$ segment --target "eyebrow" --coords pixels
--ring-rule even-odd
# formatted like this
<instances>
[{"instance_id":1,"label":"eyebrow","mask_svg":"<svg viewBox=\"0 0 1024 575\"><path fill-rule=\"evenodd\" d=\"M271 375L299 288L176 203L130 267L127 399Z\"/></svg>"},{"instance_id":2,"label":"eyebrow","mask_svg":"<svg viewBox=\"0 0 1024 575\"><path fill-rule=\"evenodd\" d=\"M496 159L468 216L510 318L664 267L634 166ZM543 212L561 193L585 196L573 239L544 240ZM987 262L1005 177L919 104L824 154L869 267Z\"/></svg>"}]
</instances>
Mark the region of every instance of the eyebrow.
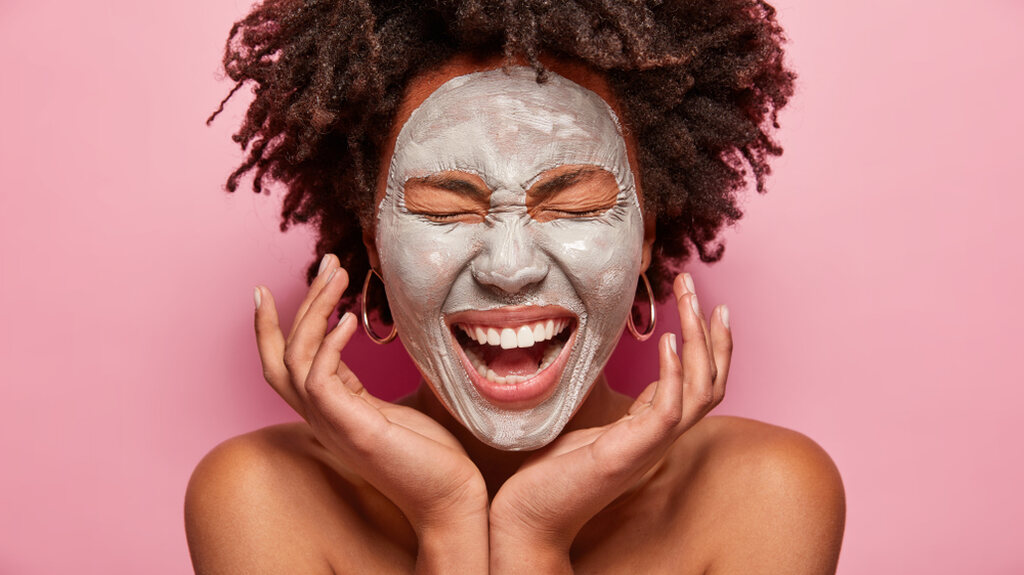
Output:
<instances>
[{"instance_id":1,"label":"eyebrow","mask_svg":"<svg viewBox=\"0 0 1024 575\"><path fill-rule=\"evenodd\" d=\"M470 197L477 200L484 201L489 201L490 191L485 188L482 188L456 175L450 174L434 174L420 178L413 178L412 181L424 184L433 187L446 190Z\"/></svg>"},{"instance_id":2,"label":"eyebrow","mask_svg":"<svg viewBox=\"0 0 1024 575\"><path fill-rule=\"evenodd\" d=\"M590 177L603 170L595 167L581 167L537 184L531 188L530 192L534 197L543 198L549 196Z\"/></svg>"}]
</instances>

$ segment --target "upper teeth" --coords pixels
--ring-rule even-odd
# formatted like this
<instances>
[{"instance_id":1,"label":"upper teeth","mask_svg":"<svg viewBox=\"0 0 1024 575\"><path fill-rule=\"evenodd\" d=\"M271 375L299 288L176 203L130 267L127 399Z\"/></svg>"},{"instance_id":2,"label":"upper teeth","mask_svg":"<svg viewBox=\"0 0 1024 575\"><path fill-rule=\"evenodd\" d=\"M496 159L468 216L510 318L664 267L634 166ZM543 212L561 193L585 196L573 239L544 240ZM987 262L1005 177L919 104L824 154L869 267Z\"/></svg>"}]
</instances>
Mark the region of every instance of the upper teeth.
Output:
<instances>
[{"instance_id":1,"label":"upper teeth","mask_svg":"<svg viewBox=\"0 0 1024 575\"><path fill-rule=\"evenodd\" d=\"M504 349L532 347L535 343L548 340L566 328L570 320L566 318L550 319L513 327L501 328L468 324L458 324L458 327L472 339L483 345L500 346Z\"/></svg>"}]
</instances>

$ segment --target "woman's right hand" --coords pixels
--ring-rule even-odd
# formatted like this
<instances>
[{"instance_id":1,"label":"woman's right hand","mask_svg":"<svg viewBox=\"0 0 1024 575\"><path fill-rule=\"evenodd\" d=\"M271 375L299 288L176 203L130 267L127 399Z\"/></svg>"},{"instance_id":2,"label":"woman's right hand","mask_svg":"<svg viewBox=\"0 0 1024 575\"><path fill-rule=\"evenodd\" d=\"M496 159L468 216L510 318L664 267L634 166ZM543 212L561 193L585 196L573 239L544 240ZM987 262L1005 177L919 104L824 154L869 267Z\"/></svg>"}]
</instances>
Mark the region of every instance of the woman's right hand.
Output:
<instances>
[{"instance_id":1,"label":"woman's right hand","mask_svg":"<svg viewBox=\"0 0 1024 575\"><path fill-rule=\"evenodd\" d=\"M288 337L283 335L272 295L266 287L256 287L256 336L265 378L275 391L308 422L319 441L339 460L359 474L403 511L420 538L421 558L424 546L436 542L439 547L463 526L478 525L486 539L488 498L484 479L457 439L436 421L421 412L373 397L340 359L340 353L359 325L354 315L347 312L335 328L328 333L328 321L348 284L348 275L335 256L328 254L298 311Z\"/></svg>"}]
</instances>

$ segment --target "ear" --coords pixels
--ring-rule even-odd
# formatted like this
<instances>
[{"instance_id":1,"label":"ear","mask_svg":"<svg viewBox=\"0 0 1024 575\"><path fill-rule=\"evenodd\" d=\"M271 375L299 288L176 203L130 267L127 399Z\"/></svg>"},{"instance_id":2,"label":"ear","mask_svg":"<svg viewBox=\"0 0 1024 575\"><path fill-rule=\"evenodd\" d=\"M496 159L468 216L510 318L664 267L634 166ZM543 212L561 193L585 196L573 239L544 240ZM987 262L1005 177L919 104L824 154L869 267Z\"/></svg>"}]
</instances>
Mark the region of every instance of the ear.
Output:
<instances>
[{"instance_id":1,"label":"ear","mask_svg":"<svg viewBox=\"0 0 1024 575\"><path fill-rule=\"evenodd\" d=\"M642 247L641 268L641 272L646 272L650 264L651 260L656 229L655 224L655 215L649 212L644 214L644 237Z\"/></svg>"},{"instance_id":2,"label":"ear","mask_svg":"<svg viewBox=\"0 0 1024 575\"><path fill-rule=\"evenodd\" d=\"M380 271L380 267L379 254L376 245L374 229L364 229L362 235L362 239L367 252L368 258L371 268L379 273Z\"/></svg>"}]
</instances>

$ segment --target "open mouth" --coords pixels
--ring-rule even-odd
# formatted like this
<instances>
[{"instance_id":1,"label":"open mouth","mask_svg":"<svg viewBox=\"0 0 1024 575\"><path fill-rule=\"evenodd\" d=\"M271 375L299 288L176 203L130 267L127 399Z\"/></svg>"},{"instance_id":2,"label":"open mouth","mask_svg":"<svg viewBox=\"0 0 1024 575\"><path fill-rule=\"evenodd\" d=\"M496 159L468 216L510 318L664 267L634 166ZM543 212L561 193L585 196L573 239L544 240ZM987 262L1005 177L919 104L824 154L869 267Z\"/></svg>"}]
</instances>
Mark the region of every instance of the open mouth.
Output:
<instances>
[{"instance_id":1,"label":"open mouth","mask_svg":"<svg viewBox=\"0 0 1024 575\"><path fill-rule=\"evenodd\" d=\"M505 318L500 322L483 314L474 314L451 322L450 327L465 368L476 387L489 399L498 403L530 401L549 394L554 389L569 354L577 323L575 318L564 316L538 318L533 320Z\"/></svg>"}]
</instances>

